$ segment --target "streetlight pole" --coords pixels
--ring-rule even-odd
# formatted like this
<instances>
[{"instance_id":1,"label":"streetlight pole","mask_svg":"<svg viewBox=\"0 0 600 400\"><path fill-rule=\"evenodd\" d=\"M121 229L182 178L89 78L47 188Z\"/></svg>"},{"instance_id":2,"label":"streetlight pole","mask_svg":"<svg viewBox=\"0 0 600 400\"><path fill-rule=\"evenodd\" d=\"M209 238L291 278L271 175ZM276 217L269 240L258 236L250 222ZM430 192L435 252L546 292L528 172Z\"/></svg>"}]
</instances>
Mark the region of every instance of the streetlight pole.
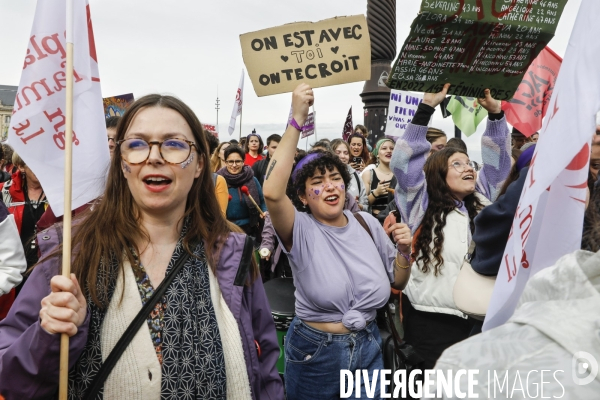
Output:
<instances>
[{"instance_id":1,"label":"streetlight pole","mask_svg":"<svg viewBox=\"0 0 600 400\"><path fill-rule=\"evenodd\" d=\"M218 95L218 87L217 90L217 96L215 105L216 113L216 127L218 131L219 127L218 129L219 124L219 120L218 116L220 107L220 101Z\"/></svg>"}]
</instances>

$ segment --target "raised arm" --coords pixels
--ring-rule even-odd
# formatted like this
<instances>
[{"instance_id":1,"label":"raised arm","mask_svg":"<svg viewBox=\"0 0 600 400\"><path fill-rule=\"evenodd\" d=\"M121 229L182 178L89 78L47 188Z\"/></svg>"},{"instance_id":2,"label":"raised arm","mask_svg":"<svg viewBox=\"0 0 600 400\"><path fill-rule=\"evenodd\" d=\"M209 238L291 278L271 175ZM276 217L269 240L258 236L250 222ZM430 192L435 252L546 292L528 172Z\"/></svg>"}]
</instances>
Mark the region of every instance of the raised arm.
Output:
<instances>
[{"instance_id":1,"label":"raised arm","mask_svg":"<svg viewBox=\"0 0 600 400\"><path fill-rule=\"evenodd\" d=\"M273 225L285 248L290 251L293 241L294 207L291 201L286 194L286 187L292 171L295 153L301 132L290 123L287 128L268 166L263 187L263 192ZM292 93L292 116L298 126L302 127L307 117L309 108L314 102L313 91L309 85L302 83Z\"/></svg>"},{"instance_id":2,"label":"raised arm","mask_svg":"<svg viewBox=\"0 0 600 400\"><path fill-rule=\"evenodd\" d=\"M421 222L428 204L427 187L423 170L431 145L426 139L427 125L436 107L444 100L450 85L446 84L440 93L426 93L423 101L419 106L412 121L408 126L404 134L396 143L390 165L397 180L395 195L396 204L404 222L406 222L414 235Z\"/></svg>"},{"instance_id":3,"label":"raised arm","mask_svg":"<svg viewBox=\"0 0 600 400\"><path fill-rule=\"evenodd\" d=\"M483 135L481 144L482 154L483 168L478 175L476 190L491 201L495 201L511 169L511 153L509 135L509 130L504 113L501 109L500 102L491 97L489 89L485 89L485 98L478 99L479 103L488 111L488 119L486 129Z\"/></svg>"}]
</instances>

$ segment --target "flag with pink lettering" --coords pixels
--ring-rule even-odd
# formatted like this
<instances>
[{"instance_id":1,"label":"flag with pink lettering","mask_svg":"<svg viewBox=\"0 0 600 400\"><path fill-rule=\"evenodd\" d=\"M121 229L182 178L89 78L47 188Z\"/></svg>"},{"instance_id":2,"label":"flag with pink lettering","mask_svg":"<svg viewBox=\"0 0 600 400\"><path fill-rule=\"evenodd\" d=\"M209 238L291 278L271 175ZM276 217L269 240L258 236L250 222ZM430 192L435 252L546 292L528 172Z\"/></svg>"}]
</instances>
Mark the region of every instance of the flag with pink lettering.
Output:
<instances>
[{"instance_id":1,"label":"flag with pink lettering","mask_svg":"<svg viewBox=\"0 0 600 400\"><path fill-rule=\"evenodd\" d=\"M600 59L600 41L589 40L594 37L600 37L600 29L596 16L600 14L600 3L596 0L582 0L559 76L548 106L548 120L538 142L516 213L483 328L488 330L507 322L515 310L528 279L541 270L555 264L559 258L580 248L587 190L588 167L590 156L590 143L595 131L595 117L600 108L600 74L596 73Z\"/></svg>"},{"instance_id":2,"label":"flag with pink lettering","mask_svg":"<svg viewBox=\"0 0 600 400\"><path fill-rule=\"evenodd\" d=\"M343 140L347 141L350 135L354 134L354 130L352 118L352 108L351 106L347 115L343 129L343 131L342 136Z\"/></svg>"},{"instance_id":3,"label":"flag with pink lettering","mask_svg":"<svg viewBox=\"0 0 600 400\"><path fill-rule=\"evenodd\" d=\"M242 71L236 95L228 129L228 134L232 135L235 129L237 118L239 116L242 114L243 97L244 77L244 71L242 68Z\"/></svg>"},{"instance_id":4,"label":"flag with pink lettering","mask_svg":"<svg viewBox=\"0 0 600 400\"><path fill-rule=\"evenodd\" d=\"M520 85L511 100L502 102L502 108L505 113L507 121L527 137L531 136L540 130L542 126L542 121L546 113L557 78L561 66L562 58L548 47L545 47L529 67Z\"/></svg>"},{"instance_id":5,"label":"flag with pink lettering","mask_svg":"<svg viewBox=\"0 0 600 400\"><path fill-rule=\"evenodd\" d=\"M55 215L60 216L64 214L64 155L66 100L66 0L40 0L37 4L34 20L24 62L9 132L9 143L36 175L42 186ZM89 7L87 0L75 0L73 8L74 67L72 209L76 208L100 196L103 192L109 157L97 60Z\"/></svg>"}]
</instances>

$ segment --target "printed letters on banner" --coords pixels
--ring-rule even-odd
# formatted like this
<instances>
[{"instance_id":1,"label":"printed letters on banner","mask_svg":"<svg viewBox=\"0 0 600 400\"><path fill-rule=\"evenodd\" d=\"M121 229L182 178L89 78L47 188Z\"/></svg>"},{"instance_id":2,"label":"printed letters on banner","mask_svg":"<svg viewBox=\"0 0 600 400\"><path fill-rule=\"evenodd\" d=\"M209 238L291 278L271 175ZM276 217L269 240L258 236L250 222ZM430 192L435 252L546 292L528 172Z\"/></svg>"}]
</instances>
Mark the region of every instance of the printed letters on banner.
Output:
<instances>
[{"instance_id":1,"label":"printed letters on banner","mask_svg":"<svg viewBox=\"0 0 600 400\"><path fill-rule=\"evenodd\" d=\"M64 144L66 92L66 2L62 0L44 0L38 2L31 34L29 41L9 132L9 143L37 176L45 192L55 215L60 216L64 213ZM98 68L88 1L75 1L73 30L74 44L73 152L72 205L74 209L100 196L103 192L109 156Z\"/></svg>"},{"instance_id":2,"label":"printed letters on banner","mask_svg":"<svg viewBox=\"0 0 600 400\"><path fill-rule=\"evenodd\" d=\"M590 153L590 143L595 131L595 117L600 107L600 75L596 72L600 59L600 41L589 40L600 35L600 29L596 16L600 14L600 3L596 0L582 0L559 76L549 104L548 122L539 139L520 200L483 328L488 330L507 322L513 313L529 277L543 269L555 264L559 258L580 248L582 235L583 218L586 200Z\"/></svg>"}]
</instances>

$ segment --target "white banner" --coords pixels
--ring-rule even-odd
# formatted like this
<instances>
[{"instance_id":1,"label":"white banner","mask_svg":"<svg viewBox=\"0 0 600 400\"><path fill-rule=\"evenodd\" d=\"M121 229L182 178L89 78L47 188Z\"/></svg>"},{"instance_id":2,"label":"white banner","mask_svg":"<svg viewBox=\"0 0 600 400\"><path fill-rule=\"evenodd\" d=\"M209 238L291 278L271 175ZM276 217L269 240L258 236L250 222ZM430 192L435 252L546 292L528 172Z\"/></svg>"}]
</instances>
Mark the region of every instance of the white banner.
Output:
<instances>
[{"instance_id":1,"label":"white banner","mask_svg":"<svg viewBox=\"0 0 600 400\"><path fill-rule=\"evenodd\" d=\"M548 119L545 130L541 134L520 200L483 328L487 330L503 324L511 317L529 278L541 270L552 265L562 256L580 248L587 187L588 167L590 155L590 142L595 130L595 117L600 107L600 76L597 71L597 66L600 62L600 42L588 40L600 34L596 16L600 14L600 2L596 0L582 0L581 5L552 97L548 109Z\"/></svg>"},{"instance_id":2,"label":"white banner","mask_svg":"<svg viewBox=\"0 0 600 400\"><path fill-rule=\"evenodd\" d=\"M229 126L228 131L231 136L235 129L236 121L237 117L242 113L243 98L244 76L244 70L242 69L240 80L236 94L236 99L235 99L231 117Z\"/></svg>"},{"instance_id":3,"label":"white banner","mask_svg":"<svg viewBox=\"0 0 600 400\"><path fill-rule=\"evenodd\" d=\"M390 95L385 133L386 136L397 137L401 137L414 116L419 105L423 99L424 93L415 93L407 91L393 90L392 88Z\"/></svg>"},{"instance_id":4,"label":"white banner","mask_svg":"<svg viewBox=\"0 0 600 400\"><path fill-rule=\"evenodd\" d=\"M61 216L64 212L64 144L66 90L66 0L44 0L38 2L37 6L9 131L9 143L36 175L40 181L55 215ZM73 161L73 180L72 205L74 209L100 196L103 192L109 156L98 68L89 9L86 0L76 0L73 7L74 77Z\"/></svg>"}]
</instances>

